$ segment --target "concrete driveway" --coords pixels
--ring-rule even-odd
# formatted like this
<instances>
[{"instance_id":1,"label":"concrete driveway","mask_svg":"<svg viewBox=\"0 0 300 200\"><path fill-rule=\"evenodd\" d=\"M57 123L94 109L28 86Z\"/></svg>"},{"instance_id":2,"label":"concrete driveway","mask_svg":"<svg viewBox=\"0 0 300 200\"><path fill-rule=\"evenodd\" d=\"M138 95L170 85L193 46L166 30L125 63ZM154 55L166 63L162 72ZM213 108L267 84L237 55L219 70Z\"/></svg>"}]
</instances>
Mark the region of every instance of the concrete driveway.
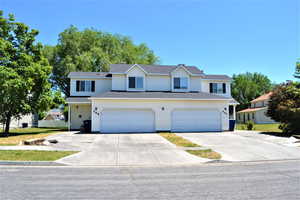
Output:
<instances>
[{"instance_id":1,"label":"concrete driveway","mask_svg":"<svg viewBox=\"0 0 300 200\"><path fill-rule=\"evenodd\" d=\"M209 161L208 159L200 158L192 155L180 149L157 134L140 133L142 134L80 134L58 135L52 137L52 139L56 139L60 142L57 144L61 149L63 146L75 150L81 150L81 152L58 160L57 162L70 165L91 165L114 166L139 166L145 165L149 166L170 165L176 165L195 164Z\"/></svg>"},{"instance_id":2,"label":"concrete driveway","mask_svg":"<svg viewBox=\"0 0 300 200\"><path fill-rule=\"evenodd\" d=\"M211 148L217 152L222 153L222 160L235 161L247 161L270 160L293 159L300 159L300 147L287 146L279 142L280 138L274 139L266 139L266 136L252 135L248 132L243 133L242 130L238 132L208 133L177 133L177 135L181 136L193 142L203 146ZM281 138L285 141L287 139ZM258 134L253 132L252 134Z\"/></svg>"}]
</instances>

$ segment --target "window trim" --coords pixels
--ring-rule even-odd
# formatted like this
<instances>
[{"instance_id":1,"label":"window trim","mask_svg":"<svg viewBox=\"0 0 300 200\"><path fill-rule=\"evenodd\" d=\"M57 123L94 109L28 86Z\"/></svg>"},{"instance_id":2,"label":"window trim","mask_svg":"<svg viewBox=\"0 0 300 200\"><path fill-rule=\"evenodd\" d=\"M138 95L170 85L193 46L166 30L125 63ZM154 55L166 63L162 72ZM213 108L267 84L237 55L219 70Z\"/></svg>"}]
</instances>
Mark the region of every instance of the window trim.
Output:
<instances>
[{"instance_id":1,"label":"window trim","mask_svg":"<svg viewBox=\"0 0 300 200\"><path fill-rule=\"evenodd\" d=\"M189 86L189 81L188 77L173 77L173 90L188 90ZM179 79L179 88L175 88L175 79ZM181 84L185 82L180 80L185 79L186 81L186 87L182 87L182 85Z\"/></svg>"},{"instance_id":2,"label":"window trim","mask_svg":"<svg viewBox=\"0 0 300 200\"><path fill-rule=\"evenodd\" d=\"M127 85L128 90L144 90L145 86L145 82L144 79L146 79L142 76L128 76L127 81L128 82ZM134 78L134 87L130 87L130 78ZM139 88L137 87L138 83L138 79L142 80L142 87Z\"/></svg>"},{"instance_id":3,"label":"window trim","mask_svg":"<svg viewBox=\"0 0 300 200\"><path fill-rule=\"evenodd\" d=\"M209 85L209 92L215 94L226 94L227 92L227 84L223 82L210 82Z\"/></svg>"},{"instance_id":4,"label":"window trim","mask_svg":"<svg viewBox=\"0 0 300 200\"><path fill-rule=\"evenodd\" d=\"M95 80L76 80L76 92L95 92ZM89 88L89 90L86 89ZM84 86L83 84L84 81Z\"/></svg>"}]
</instances>

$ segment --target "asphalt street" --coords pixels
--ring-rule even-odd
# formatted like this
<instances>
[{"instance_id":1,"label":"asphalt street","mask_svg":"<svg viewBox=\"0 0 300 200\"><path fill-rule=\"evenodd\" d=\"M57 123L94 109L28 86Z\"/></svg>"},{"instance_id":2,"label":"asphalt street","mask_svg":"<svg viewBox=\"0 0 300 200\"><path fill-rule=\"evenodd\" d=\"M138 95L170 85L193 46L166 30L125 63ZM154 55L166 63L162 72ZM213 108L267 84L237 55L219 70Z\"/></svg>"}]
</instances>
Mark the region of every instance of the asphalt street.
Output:
<instances>
[{"instance_id":1,"label":"asphalt street","mask_svg":"<svg viewBox=\"0 0 300 200\"><path fill-rule=\"evenodd\" d=\"M50 199L61 199L65 200L70 199L74 200L79 199L168 199L176 200L203 199L221 199L225 200L242 199L276 199L280 200L287 199L291 200L300 198L300 161L277 161L275 162L212 164L204 164L196 166L158 167L32 167L10 166L0 166L0 199L3 200L39 199L37 200Z\"/></svg>"}]
</instances>

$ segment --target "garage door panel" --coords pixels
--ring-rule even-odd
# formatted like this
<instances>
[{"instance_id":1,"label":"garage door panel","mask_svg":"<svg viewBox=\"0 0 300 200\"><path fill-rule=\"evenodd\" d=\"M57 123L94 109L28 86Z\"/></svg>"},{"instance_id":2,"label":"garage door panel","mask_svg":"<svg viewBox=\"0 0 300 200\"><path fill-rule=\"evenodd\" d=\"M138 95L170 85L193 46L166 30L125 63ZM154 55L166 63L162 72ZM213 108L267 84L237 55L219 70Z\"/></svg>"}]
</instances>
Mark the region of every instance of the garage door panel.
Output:
<instances>
[{"instance_id":1,"label":"garage door panel","mask_svg":"<svg viewBox=\"0 0 300 200\"><path fill-rule=\"evenodd\" d=\"M175 132L191 132L210 131L220 131L221 129L221 125L220 112L217 110L176 110L172 112L172 126L171 130Z\"/></svg>"},{"instance_id":2,"label":"garage door panel","mask_svg":"<svg viewBox=\"0 0 300 200\"><path fill-rule=\"evenodd\" d=\"M124 109L120 109L118 110L104 110L102 114L102 118L100 119L101 123L101 132L117 132L154 132L154 113L150 110L144 110Z\"/></svg>"}]
</instances>

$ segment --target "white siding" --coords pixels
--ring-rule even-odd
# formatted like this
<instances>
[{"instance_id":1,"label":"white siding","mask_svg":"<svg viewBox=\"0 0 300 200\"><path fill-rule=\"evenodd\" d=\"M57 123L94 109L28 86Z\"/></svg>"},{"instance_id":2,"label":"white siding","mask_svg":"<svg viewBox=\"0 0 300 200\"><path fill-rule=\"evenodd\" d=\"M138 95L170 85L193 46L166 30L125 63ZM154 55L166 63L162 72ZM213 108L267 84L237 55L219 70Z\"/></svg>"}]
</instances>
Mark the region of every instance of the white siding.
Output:
<instances>
[{"instance_id":1,"label":"white siding","mask_svg":"<svg viewBox=\"0 0 300 200\"><path fill-rule=\"evenodd\" d=\"M127 74L126 81L126 89L129 91L145 91L146 86L147 88L146 83L145 72L141 70L138 66L133 67ZM129 88L128 79L128 77L143 77L144 79L144 86L143 84L144 88L142 89L135 89Z\"/></svg>"},{"instance_id":2,"label":"white siding","mask_svg":"<svg viewBox=\"0 0 300 200\"><path fill-rule=\"evenodd\" d=\"M31 114L27 114L29 115L24 115L19 119L12 118L11 120L10 127L11 128L15 128L22 127L22 123L27 123L28 125L28 127L32 127L33 125L33 115ZM3 125L1 124L0 124L1 126Z\"/></svg>"},{"instance_id":3,"label":"white siding","mask_svg":"<svg viewBox=\"0 0 300 200\"><path fill-rule=\"evenodd\" d=\"M126 90L126 76L124 75L112 75L112 90L119 90L123 91Z\"/></svg>"},{"instance_id":4,"label":"white siding","mask_svg":"<svg viewBox=\"0 0 300 200\"><path fill-rule=\"evenodd\" d=\"M177 68L179 69L175 70L171 73L171 87L172 91L177 92L186 92L190 91L190 75L182 68ZM173 84L173 78L175 77L184 77L188 78L188 88L186 89L174 89Z\"/></svg>"},{"instance_id":5,"label":"white siding","mask_svg":"<svg viewBox=\"0 0 300 200\"><path fill-rule=\"evenodd\" d=\"M190 86L190 91L201 91L201 78L197 77L191 77Z\"/></svg>"},{"instance_id":6,"label":"white siding","mask_svg":"<svg viewBox=\"0 0 300 200\"><path fill-rule=\"evenodd\" d=\"M107 79L71 79L71 83L70 84L71 88L70 93L71 96L95 96L97 94L105 92L111 90L111 84L112 82L110 78L105 78ZM76 81L79 80L94 80L95 82L95 92L77 92L76 89Z\"/></svg>"},{"instance_id":7,"label":"white siding","mask_svg":"<svg viewBox=\"0 0 300 200\"><path fill-rule=\"evenodd\" d=\"M240 123L244 123L248 121L249 120L251 120L255 122L253 123L261 124L276 123L276 122L266 115L267 110L267 106L266 108L259 110L251 112L239 113L237 115L237 121ZM253 113L254 115L254 120L253 117ZM249 117L248 116L249 113ZM248 118L250 117L250 119ZM245 118L245 122L244 120Z\"/></svg>"},{"instance_id":8,"label":"white siding","mask_svg":"<svg viewBox=\"0 0 300 200\"><path fill-rule=\"evenodd\" d=\"M152 76L146 76L146 90L149 91L170 91L171 89L171 80L170 76L156 76L150 75Z\"/></svg>"},{"instance_id":9,"label":"white siding","mask_svg":"<svg viewBox=\"0 0 300 200\"><path fill-rule=\"evenodd\" d=\"M202 79L201 84L202 91L205 92L209 93L210 91L209 84L212 83L226 83L226 93L224 94L216 94L219 95L225 96L227 97L231 97L231 84L230 84L231 82L230 81L218 80L208 80Z\"/></svg>"},{"instance_id":10,"label":"white siding","mask_svg":"<svg viewBox=\"0 0 300 200\"><path fill-rule=\"evenodd\" d=\"M255 123L261 124L270 123L275 123L275 121L271 119L271 118L266 115L267 109L268 108L260 110L256 112L255 113Z\"/></svg>"}]
</instances>

